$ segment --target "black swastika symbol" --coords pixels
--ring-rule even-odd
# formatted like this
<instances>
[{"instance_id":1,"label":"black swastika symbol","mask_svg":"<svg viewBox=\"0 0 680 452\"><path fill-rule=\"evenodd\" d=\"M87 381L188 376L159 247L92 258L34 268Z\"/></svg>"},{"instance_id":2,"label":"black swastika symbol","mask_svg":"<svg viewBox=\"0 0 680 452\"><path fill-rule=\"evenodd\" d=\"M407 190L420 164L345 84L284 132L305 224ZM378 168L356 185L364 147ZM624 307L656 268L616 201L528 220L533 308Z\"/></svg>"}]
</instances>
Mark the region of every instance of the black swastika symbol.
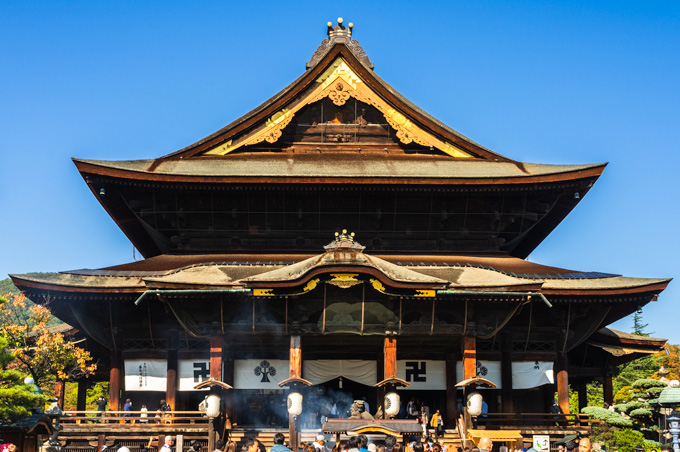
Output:
<instances>
[{"instance_id":1,"label":"black swastika symbol","mask_svg":"<svg viewBox=\"0 0 680 452\"><path fill-rule=\"evenodd\" d=\"M426 366L426 362L408 361L405 364L406 370L406 374L405 374L407 382L427 382L426 372L427 374Z\"/></svg>"},{"instance_id":2,"label":"black swastika symbol","mask_svg":"<svg viewBox=\"0 0 680 452\"><path fill-rule=\"evenodd\" d=\"M194 382L199 383L209 378L209 363L205 362L193 362L194 372Z\"/></svg>"}]
</instances>

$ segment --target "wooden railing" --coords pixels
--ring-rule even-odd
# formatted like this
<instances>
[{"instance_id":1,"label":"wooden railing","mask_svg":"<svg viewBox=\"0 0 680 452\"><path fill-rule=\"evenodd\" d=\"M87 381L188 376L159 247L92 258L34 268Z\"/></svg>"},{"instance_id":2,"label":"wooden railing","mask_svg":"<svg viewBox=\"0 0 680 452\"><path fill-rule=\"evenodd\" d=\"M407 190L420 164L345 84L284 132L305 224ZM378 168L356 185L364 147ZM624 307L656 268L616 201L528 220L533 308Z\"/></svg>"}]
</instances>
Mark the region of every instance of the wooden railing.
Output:
<instances>
[{"instance_id":1,"label":"wooden railing","mask_svg":"<svg viewBox=\"0 0 680 452\"><path fill-rule=\"evenodd\" d=\"M532 427L546 429L553 429L557 430L564 429L568 430L582 428L589 428L593 425L602 423L600 420L590 418L587 414L564 414L542 413L485 413L485 415L474 418L474 423L477 428L502 429L527 429Z\"/></svg>"},{"instance_id":2,"label":"wooden railing","mask_svg":"<svg viewBox=\"0 0 680 452\"><path fill-rule=\"evenodd\" d=\"M136 431L164 431L168 430L207 431L208 427L208 419L202 411L172 411L164 412L160 417L156 417L156 412L126 411L66 411L61 418L61 424L65 431L105 430L115 430L128 429Z\"/></svg>"}]
</instances>

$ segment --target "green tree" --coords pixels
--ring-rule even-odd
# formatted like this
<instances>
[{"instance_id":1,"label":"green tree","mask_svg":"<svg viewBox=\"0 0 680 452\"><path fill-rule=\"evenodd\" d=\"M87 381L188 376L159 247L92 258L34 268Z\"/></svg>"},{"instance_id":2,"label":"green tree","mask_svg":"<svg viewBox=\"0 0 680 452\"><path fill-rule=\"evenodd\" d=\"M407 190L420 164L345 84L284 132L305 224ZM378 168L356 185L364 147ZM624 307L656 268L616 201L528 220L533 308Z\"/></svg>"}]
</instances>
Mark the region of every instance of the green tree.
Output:
<instances>
[{"instance_id":1,"label":"green tree","mask_svg":"<svg viewBox=\"0 0 680 452\"><path fill-rule=\"evenodd\" d=\"M16 295L9 292L0 304L0 332L7 341L7 346L11 351L15 359L14 364L20 371L32 376L38 386L45 386L56 378L64 381L68 381L88 376L96 370L96 364L91 363L92 359L89 353L72 342L67 340L62 334L53 332L47 327L52 316L46 306L34 305L28 309L28 318L24 317L27 299L22 295Z\"/></svg>"},{"instance_id":2,"label":"green tree","mask_svg":"<svg viewBox=\"0 0 680 452\"><path fill-rule=\"evenodd\" d=\"M8 348L8 342L6 338L0 334L0 418L11 420L30 415L32 409L44 401L44 397L34 394L32 385L25 385L23 382L25 375L18 370L10 368L15 360L15 358ZM0 298L0 304L4 299Z\"/></svg>"}]
</instances>

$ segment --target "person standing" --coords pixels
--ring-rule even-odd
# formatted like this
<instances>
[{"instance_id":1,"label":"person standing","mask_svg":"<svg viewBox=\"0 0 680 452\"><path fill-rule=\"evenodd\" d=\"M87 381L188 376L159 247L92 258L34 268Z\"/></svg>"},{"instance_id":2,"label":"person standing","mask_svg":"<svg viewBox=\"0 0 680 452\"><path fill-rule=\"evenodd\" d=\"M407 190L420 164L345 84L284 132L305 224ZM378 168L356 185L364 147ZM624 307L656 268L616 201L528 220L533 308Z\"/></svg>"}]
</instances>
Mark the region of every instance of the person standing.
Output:
<instances>
[{"instance_id":1,"label":"person standing","mask_svg":"<svg viewBox=\"0 0 680 452\"><path fill-rule=\"evenodd\" d=\"M129 423L129 420L132 409L132 404L131 399L127 398L125 403L124 406L124 413L123 418L124 416L125 423Z\"/></svg>"},{"instance_id":2,"label":"person standing","mask_svg":"<svg viewBox=\"0 0 680 452\"><path fill-rule=\"evenodd\" d=\"M97 409L98 413L99 411L99 417L100 415L103 419L106 415L107 401L103 396L104 395L99 395L97 401L96 400Z\"/></svg>"},{"instance_id":3,"label":"person standing","mask_svg":"<svg viewBox=\"0 0 680 452\"><path fill-rule=\"evenodd\" d=\"M435 430L435 441L438 441L439 436L443 434L444 430L444 422L439 409L432 415L430 422L430 426Z\"/></svg>"},{"instance_id":4,"label":"person standing","mask_svg":"<svg viewBox=\"0 0 680 452\"><path fill-rule=\"evenodd\" d=\"M143 404L140 410L141 411L140 418L141 418L140 421L142 423L148 423L148 410L146 405L144 404Z\"/></svg>"}]
</instances>

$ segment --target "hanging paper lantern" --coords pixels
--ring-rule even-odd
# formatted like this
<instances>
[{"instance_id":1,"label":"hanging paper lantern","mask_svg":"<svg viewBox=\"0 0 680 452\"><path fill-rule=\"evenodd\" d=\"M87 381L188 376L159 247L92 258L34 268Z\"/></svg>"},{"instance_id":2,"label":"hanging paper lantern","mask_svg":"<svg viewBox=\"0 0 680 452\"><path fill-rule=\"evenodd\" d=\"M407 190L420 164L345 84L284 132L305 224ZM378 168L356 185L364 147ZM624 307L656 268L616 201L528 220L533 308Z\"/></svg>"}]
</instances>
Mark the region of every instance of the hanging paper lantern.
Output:
<instances>
[{"instance_id":1,"label":"hanging paper lantern","mask_svg":"<svg viewBox=\"0 0 680 452\"><path fill-rule=\"evenodd\" d=\"M394 417L398 415L400 408L400 396L395 392L391 392L386 394L384 402L386 416L390 417Z\"/></svg>"},{"instance_id":2,"label":"hanging paper lantern","mask_svg":"<svg viewBox=\"0 0 680 452\"><path fill-rule=\"evenodd\" d=\"M468 396L467 401L467 405L468 413L472 416L479 416L482 412L482 406L483 398L481 394L477 392L473 392Z\"/></svg>"},{"instance_id":3,"label":"hanging paper lantern","mask_svg":"<svg viewBox=\"0 0 680 452\"><path fill-rule=\"evenodd\" d=\"M288 413L293 416L299 416L302 412L302 405L303 397L300 393L292 392L288 394L287 405Z\"/></svg>"},{"instance_id":4,"label":"hanging paper lantern","mask_svg":"<svg viewBox=\"0 0 680 452\"><path fill-rule=\"evenodd\" d=\"M220 414L220 409L221 401L220 397L214 394L210 394L206 399L206 415L210 418L217 418Z\"/></svg>"}]
</instances>

